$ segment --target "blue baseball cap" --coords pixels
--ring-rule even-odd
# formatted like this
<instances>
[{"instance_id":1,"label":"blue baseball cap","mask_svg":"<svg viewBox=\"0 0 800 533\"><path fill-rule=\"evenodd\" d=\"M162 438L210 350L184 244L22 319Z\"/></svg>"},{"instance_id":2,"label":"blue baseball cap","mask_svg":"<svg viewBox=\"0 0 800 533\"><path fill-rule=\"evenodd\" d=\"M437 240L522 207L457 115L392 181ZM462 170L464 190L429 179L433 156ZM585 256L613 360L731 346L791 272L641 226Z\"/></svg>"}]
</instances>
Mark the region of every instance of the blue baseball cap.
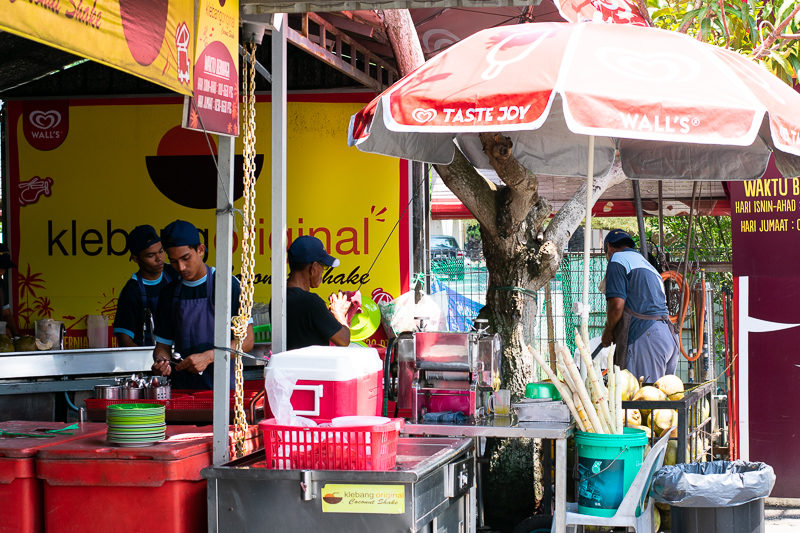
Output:
<instances>
[{"instance_id":1,"label":"blue baseball cap","mask_svg":"<svg viewBox=\"0 0 800 533\"><path fill-rule=\"evenodd\" d=\"M127 240L127 245L129 250L133 255L137 255L154 244L160 242L161 240L155 229L149 225L139 225L132 230L128 235Z\"/></svg>"},{"instance_id":2,"label":"blue baseball cap","mask_svg":"<svg viewBox=\"0 0 800 533\"><path fill-rule=\"evenodd\" d=\"M199 232L196 227L189 222L181 220L176 220L171 223L161 230L161 240L165 249L168 248L182 246L195 246L201 244Z\"/></svg>"},{"instance_id":3,"label":"blue baseball cap","mask_svg":"<svg viewBox=\"0 0 800 533\"><path fill-rule=\"evenodd\" d=\"M312 236L300 236L294 240L288 249L289 262L297 264L308 264L318 262L330 267L337 267L340 263L339 259L334 258L328 254L321 240Z\"/></svg>"},{"instance_id":4,"label":"blue baseball cap","mask_svg":"<svg viewBox=\"0 0 800 533\"><path fill-rule=\"evenodd\" d=\"M626 232L621 229L612 229L606 236L604 240L604 248L609 244L616 246L624 241L629 241L628 243L631 247L635 246L635 242L631 236Z\"/></svg>"}]
</instances>

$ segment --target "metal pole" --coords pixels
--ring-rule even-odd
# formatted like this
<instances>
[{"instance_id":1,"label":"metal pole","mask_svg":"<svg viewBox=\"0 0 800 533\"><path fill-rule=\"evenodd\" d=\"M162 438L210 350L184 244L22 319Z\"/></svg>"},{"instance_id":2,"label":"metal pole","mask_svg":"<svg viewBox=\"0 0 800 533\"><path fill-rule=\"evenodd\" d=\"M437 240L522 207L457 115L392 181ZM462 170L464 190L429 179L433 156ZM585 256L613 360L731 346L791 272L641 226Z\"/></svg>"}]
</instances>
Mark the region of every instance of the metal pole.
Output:
<instances>
[{"instance_id":1,"label":"metal pole","mask_svg":"<svg viewBox=\"0 0 800 533\"><path fill-rule=\"evenodd\" d=\"M664 252L664 228L663 224L664 220L663 209L663 181L659 179L658 184L658 213L659 235L659 246L663 254Z\"/></svg>"},{"instance_id":2,"label":"metal pole","mask_svg":"<svg viewBox=\"0 0 800 533\"><path fill-rule=\"evenodd\" d=\"M590 253L592 236L591 218L593 183L594 147L594 136L589 136L587 167L587 182L584 239L583 283L583 293L582 295L583 307L581 314L581 332L585 345L589 347L588 328L589 310L588 306Z\"/></svg>"},{"instance_id":3,"label":"metal pole","mask_svg":"<svg viewBox=\"0 0 800 533\"><path fill-rule=\"evenodd\" d=\"M639 235L640 247L640 251L643 257L648 258L648 253L645 228L644 223L640 187L638 180L632 180L635 202L635 206Z\"/></svg>"},{"instance_id":4,"label":"metal pole","mask_svg":"<svg viewBox=\"0 0 800 533\"><path fill-rule=\"evenodd\" d=\"M414 274L424 274L426 293L430 293L430 288L428 247L428 215L429 209L427 179L423 163L419 162L411 162L412 194L412 214L413 268Z\"/></svg>"},{"instance_id":5,"label":"metal pole","mask_svg":"<svg viewBox=\"0 0 800 533\"><path fill-rule=\"evenodd\" d=\"M219 135L218 140L219 147L218 164L216 231L216 263L214 319L214 346L226 347L230 345L231 289L233 212L232 211L234 160L234 149L235 141L234 137ZM213 437L213 461L215 465L224 464L229 460L229 428L230 362L229 353L223 350L214 349Z\"/></svg>"},{"instance_id":6,"label":"metal pole","mask_svg":"<svg viewBox=\"0 0 800 533\"><path fill-rule=\"evenodd\" d=\"M286 38L287 26L286 14L274 14L271 37L272 51L272 136L271 159L272 168L271 195L271 217L272 239L271 262L272 296L271 312L272 336L272 352L286 351L286 281L287 277L286 256L287 243L286 228L286 138L287 126L286 103L287 92L286 73L287 42Z\"/></svg>"}]
</instances>

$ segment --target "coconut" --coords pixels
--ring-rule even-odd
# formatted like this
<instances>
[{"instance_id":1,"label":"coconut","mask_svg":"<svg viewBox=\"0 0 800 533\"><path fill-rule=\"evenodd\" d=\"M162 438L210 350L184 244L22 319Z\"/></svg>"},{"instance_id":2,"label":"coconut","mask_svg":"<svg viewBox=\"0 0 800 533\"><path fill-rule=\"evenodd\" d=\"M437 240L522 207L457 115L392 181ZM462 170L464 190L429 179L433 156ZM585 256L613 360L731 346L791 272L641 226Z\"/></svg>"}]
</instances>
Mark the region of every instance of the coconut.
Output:
<instances>
[{"instance_id":1,"label":"coconut","mask_svg":"<svg viewBox=\"0 0 800 533\"><path fill-rule=\"evenodd\" d=\"M648 439L652 437L652 432L650 428L646 426L640 425L636 425L632 426L629 426L635 429L639 429L644 430Z\"/></svg>"},{"instance_id":2,"label":"coconut","mask_svg":"<svg viewBox=\"0 0 800 533\"><path fill-rule=\"evenodd\" d=\"M14 345L15 351L22 352L37 351L37 348L34 336L21 336L14 341Z\"/></svg>"},{"instance_id":3,"label":"coconut","mask_svg":"<svg viewBox=\"0 0 800 533\"><path fill-rule=\"evenodd\" d=\"M701 402L700 415L700 422L705 421L710 415L710 406L707 398L702 398Z\"/></svg>"},{"instance_id":4,"label":"coconut","mask_svg":"<svg viewBox=\"0 0 800 533\"><path fill-rule=\"evenodd\" d=\"M642 420L641 413L636 409L628 409L624 412L626 412L626 425L631 426L642 426Z\"/></svg>"},{"instance_id":5,"label":"coconut","mask_svg":"<svg viewBox=\"0 0 800 533\"><path fill-rule=\"evenodd\" d=\"M657 532L661 531L661 519L660 514L659 512L655 512L654 514L653 512L653 527L652 531Z\"/></svg>"},{"instance_id":6,"label":"coconut","mask_svg":"<svg viewBox=\"0 0 800 533\"><path fill-rule=\"evenodd\" d=\"M644 386L636 392L632 399L634 401L663 401L667 399L667 397L664 392L653 386ZM650 409L640 409L643 419L646 419L650 413Z\"/></svg>"},{"instance_id":7,"label":"coconut","mask_svg":"<svg viewBox=\"0 0 800 533\"><path fill-rule=\"evenodd\" d=\"M664 461L664 465L675 465L677 461L677 441L669 440L667 444Z\"/></svg>"},{"instance_id":8,"label":"coconut","mask_svg":"<svg viewBox=\"0 0 800 533\"><path fill-rule=\"evenodd\" d=\"M0 335L0 352L11 352L15 351L14 345L11 339L8 335Z\"/></svg>"},{"instance_id":9,"label":"coconut","mask_svg":"<svg viewBox=\"0 0 800 533\"><path fill-rule=\"evenodd\" d=\"M657 409L652 412L651 417L652 419L649 424L654 430L656 434L660 437L670 428L678 425L678 413L676 410L664 409ZM677 438L677 428L673 432Z\"/></svg>"},{"instance_id":10,"label":"coconut","mask_svg":"<svg viewBox=\"0 0 800 533\"><path fill-rule=\"evenodd\" d=\"M654 384L655 387L664 392L666 396L673 400L672 396L677 396L673 399L678 399L682 398L682 394L685 389L682 381L675 374L667 374L658 379ZM680 398L676 398L679 394Z\"/></svg>"},{"instance_id":11,"label":"coconut","mask_svg":"<svg viewBox=\"0 0 800 533\"><path fill-rule=\"evenodd\" d=\"M617 385L622 391L622 401L630 401L639 389L639 383L632 373L626 369L620 372L617 377Z\"/></svg>"}]
</instances>

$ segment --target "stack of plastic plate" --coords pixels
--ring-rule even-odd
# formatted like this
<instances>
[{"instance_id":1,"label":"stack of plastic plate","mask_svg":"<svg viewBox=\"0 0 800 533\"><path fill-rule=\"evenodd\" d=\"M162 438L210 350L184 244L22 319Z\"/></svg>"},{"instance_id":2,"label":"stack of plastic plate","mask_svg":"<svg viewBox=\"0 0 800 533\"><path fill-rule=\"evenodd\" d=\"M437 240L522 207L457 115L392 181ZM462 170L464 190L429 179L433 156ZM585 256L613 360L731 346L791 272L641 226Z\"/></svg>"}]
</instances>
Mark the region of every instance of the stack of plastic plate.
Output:
<instances>
[{"instance_id":1,"label":"stack of plastic plate","mask_svg":"<svg viewBox=\"0 0 800 533\"><path fill-rule=\"evenodd\" d=\"M107 440L120 446L127 447L137 447L148 446L165 438L166 425L165 420L165 406L154 404L115 404L107 406Z\"/></svg>"}]
</instances>

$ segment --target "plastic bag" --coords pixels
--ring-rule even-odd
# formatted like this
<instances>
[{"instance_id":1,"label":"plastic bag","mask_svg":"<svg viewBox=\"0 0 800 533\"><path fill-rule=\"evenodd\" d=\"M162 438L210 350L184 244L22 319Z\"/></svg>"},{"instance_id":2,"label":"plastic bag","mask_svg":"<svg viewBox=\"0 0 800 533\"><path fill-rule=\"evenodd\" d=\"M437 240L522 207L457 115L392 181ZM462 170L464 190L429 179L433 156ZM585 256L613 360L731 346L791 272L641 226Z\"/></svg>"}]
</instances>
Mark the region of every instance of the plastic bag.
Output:
<instances>
[{"instance_id":1,"label":"plastic bag","mask_svg":"<svg viewBox=\"0 0 800 533\"><path fill-rule=\"evenodd\" d=\"M415 291L408 291L388 303L379 303L382 319L388 324L392 331L396 334L406 331L417 331L417 318L421 318L424 324L424 329L430 331L438 331L446 322L446 317L443 321L441 308L430 295L423 295L418 303L415 303Z\"/></svg>"},{"instance_id":2,"label":"plastic bag","mask_svg":"<svg viewBox=\"0 0 800 533\"><path fill-rule=\"evenodd\" d=\"M771 466L760 462L747 462L739 460L680 464L661 468L654 475L651 492L656 501L679 507L733 507L766 497L770 494L775 482L775 475Z\"/></svg>"},{"instance_id":3,"label":"plastic bag","mask_svg":"<svg viewBox=\"0 0 800 533\"><path fill-rule=\"evenodd\" d=\"M268 368L265 377L265 387L270 408L278 425L302 425L295 420L294 411L290 401L297 379L279 369L272 368Z\"/></svg>"}]
</instances>

